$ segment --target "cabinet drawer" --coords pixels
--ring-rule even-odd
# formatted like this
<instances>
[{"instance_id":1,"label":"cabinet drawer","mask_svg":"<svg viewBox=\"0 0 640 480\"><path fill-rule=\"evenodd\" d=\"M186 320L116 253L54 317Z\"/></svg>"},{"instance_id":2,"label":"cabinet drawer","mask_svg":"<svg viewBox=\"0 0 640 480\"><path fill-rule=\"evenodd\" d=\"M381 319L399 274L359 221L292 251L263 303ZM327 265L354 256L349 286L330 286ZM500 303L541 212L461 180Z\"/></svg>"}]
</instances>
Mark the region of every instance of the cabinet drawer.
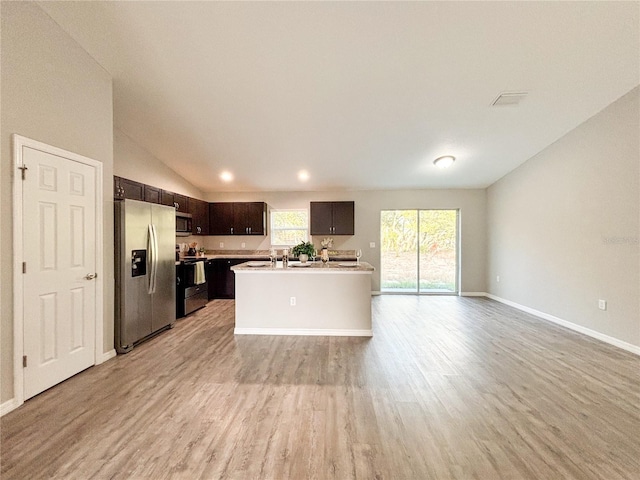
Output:
<instances>
[{"instance_id":1,"label":"cabinet drawer","mask_svg":"<svg viewBox=\"0 0 640 480\"><path fill-rule=\"evenodd\" d=\"M186 288L185 291L185 298L188 298L192 296L200 294L204 292L206 294L208 291L208 286L206 281L205 283L201 284L191 287Z\"/></svg>"},{"instance_id":2,"label":"cabinet drawer","mask_svg":"<svg viewBox=\"0 0 640 480\"><path fill-rule=\"evenodd\" d=\"M205 291L184 299L184 310L186 314L188 314L200 308L205 306L208 302L208 296L206 291Z\"/></svg>"}]
</instances>

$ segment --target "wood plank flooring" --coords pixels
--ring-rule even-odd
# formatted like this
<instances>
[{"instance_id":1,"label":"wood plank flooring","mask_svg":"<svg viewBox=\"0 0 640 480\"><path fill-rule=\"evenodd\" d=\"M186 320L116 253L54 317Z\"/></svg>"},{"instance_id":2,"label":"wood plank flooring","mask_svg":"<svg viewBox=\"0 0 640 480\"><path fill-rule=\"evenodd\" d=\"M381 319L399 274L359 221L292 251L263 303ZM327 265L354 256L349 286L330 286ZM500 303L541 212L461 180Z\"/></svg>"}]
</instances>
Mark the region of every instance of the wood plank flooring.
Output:
<instances>
[{"instance_id":1,"label":"wood plank flooring","mask_svg":"<svg viewBox=\"0 0 640 480\"><path fill-rule=\"evenodd\" d=\"M374 338L233 336L234 301L216 301L130 353L88 370L39 395L1 419L1 479L449 479L640 479L640 357L553 325L484 298L385 296L372 298Z\"/></svg>"}]
</instances>

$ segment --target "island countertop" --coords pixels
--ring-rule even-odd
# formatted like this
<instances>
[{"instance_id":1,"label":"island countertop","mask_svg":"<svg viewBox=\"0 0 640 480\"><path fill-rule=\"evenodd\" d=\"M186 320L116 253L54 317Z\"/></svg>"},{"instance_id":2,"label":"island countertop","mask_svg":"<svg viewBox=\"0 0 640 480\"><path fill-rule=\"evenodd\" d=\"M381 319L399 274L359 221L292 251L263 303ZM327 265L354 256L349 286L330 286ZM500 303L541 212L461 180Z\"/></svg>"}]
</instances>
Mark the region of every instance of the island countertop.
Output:
<instances>
[{"instance_id":1,"label":"island countertop","mask_svg":"<svg viewBox=\"0 0 640 480\"><path fill-rule=\"evenodd\" d=\"M299 262L290 262L287 268L284 268L282 262L278 262L275 268L272 267L269 261L250 261L231 267L231 270L237 273L243 273L247 272L256 273L276 274L301 273L310 273L314 274L323 273L329 273L333 274L338 273L371 273L375 270L373 266L366 262L340 262L338 261L323 263L319 261L303 264Z\"/></svg>"}]
</instances>

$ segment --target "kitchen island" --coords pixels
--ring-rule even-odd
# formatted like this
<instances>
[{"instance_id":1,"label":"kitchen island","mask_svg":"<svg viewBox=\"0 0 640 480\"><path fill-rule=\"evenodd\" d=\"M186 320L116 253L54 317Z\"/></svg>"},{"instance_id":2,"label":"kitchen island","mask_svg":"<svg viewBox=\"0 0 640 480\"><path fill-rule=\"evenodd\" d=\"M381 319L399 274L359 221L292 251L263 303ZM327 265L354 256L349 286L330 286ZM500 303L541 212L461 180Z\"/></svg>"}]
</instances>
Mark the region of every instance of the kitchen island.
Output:
<instances>
[{"instance_id":1,"label":"kitchen island","mask_svg":"<svg viewBox=\"0 0 640 480\"><path fill-rule=\"evenodd\" d=\"M235 274L236 301L234 334L353 336L372 336L371 307L371 275L375 268L365 262L330 262L326 264L319 262L308 262L305 267L299 263L291 263L284 269L280 261L274 269L268 262L251 261L232 267Z\"/></svg>"}]
</instances>

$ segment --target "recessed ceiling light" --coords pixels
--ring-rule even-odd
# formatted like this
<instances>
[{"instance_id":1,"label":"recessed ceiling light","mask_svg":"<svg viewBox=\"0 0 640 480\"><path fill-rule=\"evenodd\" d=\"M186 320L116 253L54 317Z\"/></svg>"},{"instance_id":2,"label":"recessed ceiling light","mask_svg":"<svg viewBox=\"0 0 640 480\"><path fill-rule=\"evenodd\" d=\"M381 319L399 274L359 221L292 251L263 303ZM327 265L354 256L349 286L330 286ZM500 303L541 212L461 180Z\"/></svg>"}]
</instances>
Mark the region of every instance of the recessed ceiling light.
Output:
<instances>
[{"instance_id":1,"label":"recessed ceiling light","mask_svg":"<svg viewBox=\"0 0 640 480\"><path fill-rule=\"evenodd\" d=\"M308 181L310 177L309 173L305 170L302 170L298 172L298 179L303 182L304 182Z\"/></svg>"},{"instance_id":2,"label":"recessed ceiling light","mask_svg":"<svg viewBox=\"0 0 640 480\"><path fill-rule=\"evenodd\" d=\"M448 168L454 163L455 159L455 157L451 156L443 156L434 160L433 164L439 168Z\"/></svg>"},{"instance_id":3,"label":"recessed ceiling light","mask_svg":"<svg viewBox=\"0 0 640 480\"><path fill-rule=\"evenodd\" d=\"M234 178L232 173L228 171L223 171L220 175L220 179L225 182L229 182L233 180L233 178Z\"/></svg>"}]
</instances>

